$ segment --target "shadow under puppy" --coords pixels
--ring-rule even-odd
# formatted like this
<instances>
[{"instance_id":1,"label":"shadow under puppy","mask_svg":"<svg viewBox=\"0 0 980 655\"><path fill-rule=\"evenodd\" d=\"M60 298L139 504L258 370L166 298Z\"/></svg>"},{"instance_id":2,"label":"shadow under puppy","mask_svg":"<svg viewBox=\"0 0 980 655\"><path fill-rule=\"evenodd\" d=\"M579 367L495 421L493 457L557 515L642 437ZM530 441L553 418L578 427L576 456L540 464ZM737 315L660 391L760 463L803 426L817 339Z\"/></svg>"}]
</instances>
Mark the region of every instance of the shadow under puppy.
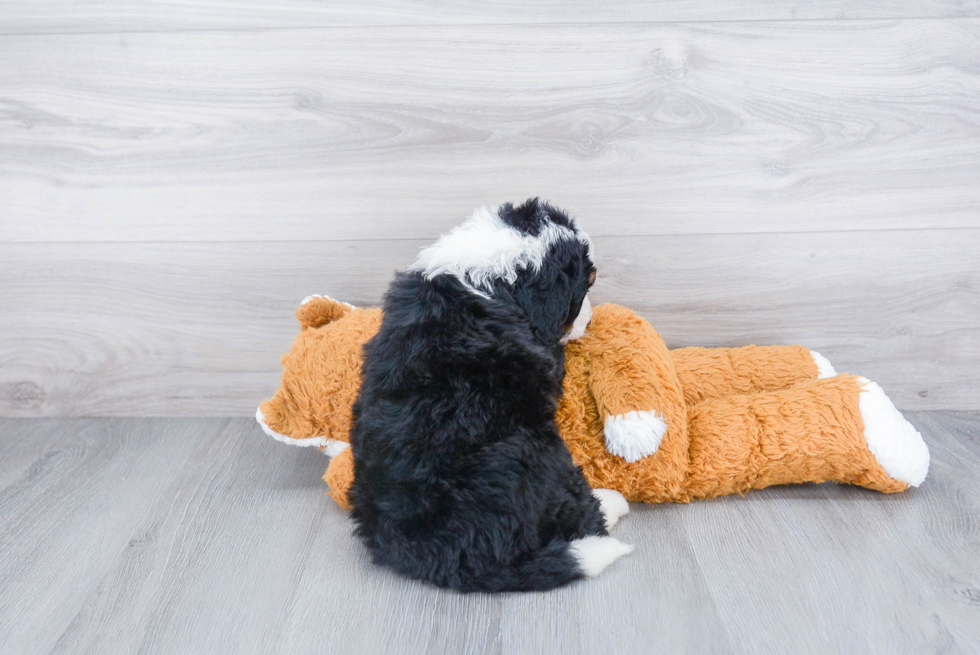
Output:
<instances>
[{"instance_id":1,"label":"shadow under puppy","mask_svg":"<svg viewBox=\"0 0 980 655\"><path fill-rule=\"evenodd\" d=\"M385 297L381 330L365 345L362 387L353 408L351 441L355 473L350 495L357 532L376 562L402 574L461 591L547 590L599 572L633 548L609 536L607 531L629 508L619 492L591 489L569 454L554 420L564 375L564 344L583 335L592 314L587 294L595 276L590 240L563 211L533 199L515 208L509 204L483 210L424 250L407 272L397 274Z\"/></svg>"}]
</instances>

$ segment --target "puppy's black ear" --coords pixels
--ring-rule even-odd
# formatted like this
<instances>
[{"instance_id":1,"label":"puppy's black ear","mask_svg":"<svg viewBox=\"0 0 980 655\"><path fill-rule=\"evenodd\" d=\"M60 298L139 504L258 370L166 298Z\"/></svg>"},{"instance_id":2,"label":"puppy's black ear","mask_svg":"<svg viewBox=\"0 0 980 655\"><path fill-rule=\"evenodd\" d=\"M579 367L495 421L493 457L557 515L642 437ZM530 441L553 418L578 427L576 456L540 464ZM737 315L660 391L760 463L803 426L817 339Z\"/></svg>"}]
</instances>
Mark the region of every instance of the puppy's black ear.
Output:
<instances>
[{"instance_id":1,"label":"puppy's black ear","mask_svg":"<svg viewBox=\"0 0 980 655\"><path fill-rule=\"evenodd\" d=\"M517 302L525 311L530 320L532 330L538 340L546 344L557 344L564 334L566 321L573 301L573 292L571 279L561 271L559 267L552 263L545 263L537 275L521 276L514 288L514 295Z\"/></svg>"},{"instance_id":2,"label":"puppy's black ear","mask_svg":"<svg viewBox=\"0 0 980 655\"><path fill-rule=\"evenodd\" d=\"M558 343L578 314L590 285L590 273L593 268L588 256L588 246L577 239L565 239L553 245L537 270L524 270L519 276L513 291L515 299L529 317L534 334L543 343L551 345Z\"/></svg>"},{"instance_id":3,"label":"puppy's black ear","mask_svg":"<svg viewBox=\"0 0 980 655\"><path fill-rule=\"evenodd\" d=\"M503 203L498 209L498 215L502 222L524 234L538 236L545 226L551 224L573 229L573 224L571 219L564 211L540 200L536 196L515 207L510 203Z\"/></svg>"}]
</instances>

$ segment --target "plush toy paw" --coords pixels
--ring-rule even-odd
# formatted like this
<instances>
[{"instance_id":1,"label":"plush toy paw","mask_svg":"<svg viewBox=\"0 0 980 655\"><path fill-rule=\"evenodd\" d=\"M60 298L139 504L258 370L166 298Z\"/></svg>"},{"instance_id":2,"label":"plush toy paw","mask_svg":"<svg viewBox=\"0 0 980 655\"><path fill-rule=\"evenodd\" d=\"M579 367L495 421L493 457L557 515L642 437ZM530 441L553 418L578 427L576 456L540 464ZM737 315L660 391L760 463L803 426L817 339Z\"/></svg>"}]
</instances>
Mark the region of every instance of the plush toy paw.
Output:
<instances>
[{"instance_id":1,"label":"plush toy paw","mask_svg":"<svg viewBox=\"0 0 980 655\"><path fill-rule=\"evenodd\" d=\"M330 488L330 495L342 509L347 510L353 509L349 496L349 490L353 482L353 458L350 448L341 450L337 455L332 458L323 478Z\"/></svg>"},{"instance_id":2,"label":"plush toy paw","mask_svg":"<svg viewBox=\"0 0 980 655\"><path fill-rule=\"evenodd\" d=\"M833 377L838 374L831 362L819 353L811 350L810 354L818 370L818 379Z\"/></svg>"},{"instance_id":3,"label":"plush toy paw","mask_svg":"<svg viewBox=\"0 0 980 655\"><path fill-rule=\"evenodd\" d=\"M920 434L903 416L895 407L879 385L862 377L857 379L862 387L859 398L859 407L864 425L864 436L869 449L885 472L891 477L917 488L924 480L928 471L930 459L929 451Z\"/></svg>"},{"instance_id":4,"label":"plush toy paw","mask_svg":"<svg viewBox=\"0 0 980 655\"><path fill-rule=\"evenodd\" d=\"M617 523L619 519L629 513L629 507L627 502L623 495L617 491L609 489L595 489L591 492L600 502L600 507L605 519L605 526L608 531Z\"/></svg>"},{"instance_id":5,"label":"plush toy paw","mask_svg":"<svg viewBox=\"0 0 980 655\"><path fill-rule=\"evenodd\" d=\"M605 536L591 536L580 539L573 540L570 545L570 552L577 562L582 573L590 578L596 576L617 559L631 552L634 547L623 543L613 537Z\"/></svg>"},{"instance_id":6,"label":"plush toy paw","mask_svg":"<svg viewBox=\"0 0 980 655\"><path fill-rule=\"evenodd\" d=\"M605 420L604 431L606 449L609 453L616 455L632 463L655 453L659 447L667 428L664 418L655 411L632 411L622 415L610 416Z\"/></svg>"}]
</instances>

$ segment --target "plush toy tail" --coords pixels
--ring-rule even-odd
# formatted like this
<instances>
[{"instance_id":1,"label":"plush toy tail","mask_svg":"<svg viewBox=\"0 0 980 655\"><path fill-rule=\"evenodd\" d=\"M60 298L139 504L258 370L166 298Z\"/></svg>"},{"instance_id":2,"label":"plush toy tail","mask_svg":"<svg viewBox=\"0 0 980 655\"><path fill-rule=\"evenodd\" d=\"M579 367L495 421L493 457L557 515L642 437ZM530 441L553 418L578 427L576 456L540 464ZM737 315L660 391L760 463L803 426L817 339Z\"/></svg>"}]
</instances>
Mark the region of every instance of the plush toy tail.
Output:
<instances>
[{"instance_id":1,"label":"plush toy tail","mask_svg":"<svg viewBox=\"0 0 980 655\"><path fill-rule=\"evenodd\" d=\"M353 305L340 301L335 300L327 296L313 295L306 297L296 310L296 315L301 325L301 329L316 328L339 319L355 308Z\"/></svg>"}]
</instances>

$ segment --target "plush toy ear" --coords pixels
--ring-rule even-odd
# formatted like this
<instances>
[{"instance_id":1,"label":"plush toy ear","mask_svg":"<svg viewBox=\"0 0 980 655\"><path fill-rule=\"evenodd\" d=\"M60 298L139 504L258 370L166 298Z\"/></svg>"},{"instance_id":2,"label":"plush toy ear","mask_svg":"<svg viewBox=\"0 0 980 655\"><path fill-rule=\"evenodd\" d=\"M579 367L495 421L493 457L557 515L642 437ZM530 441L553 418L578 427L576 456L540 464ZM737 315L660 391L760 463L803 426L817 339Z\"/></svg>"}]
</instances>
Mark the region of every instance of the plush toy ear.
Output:
<instances>
[{"instance_id":1,"label":"plush toy ear","mask_svg":"<svg viewBox=\"0 0 980 655\"><path fill-rule=\"evenodd\" d=\"M305 298L296 310L296 315L301 325L301 329L316 328L334 321L344 316L356 308L351 304L335 300L327 296L312 295Z\"/></svg>"}]
</instances>

